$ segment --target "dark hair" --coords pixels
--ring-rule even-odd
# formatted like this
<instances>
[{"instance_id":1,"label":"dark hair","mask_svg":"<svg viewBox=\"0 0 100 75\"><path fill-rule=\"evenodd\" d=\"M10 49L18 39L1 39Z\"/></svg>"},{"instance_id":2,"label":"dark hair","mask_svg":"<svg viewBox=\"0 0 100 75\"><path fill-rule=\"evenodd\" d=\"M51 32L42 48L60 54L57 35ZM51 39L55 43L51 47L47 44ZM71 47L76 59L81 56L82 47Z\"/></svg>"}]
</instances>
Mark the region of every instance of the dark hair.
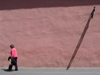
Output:
<instances>
[{"instance_id":1,"label":"dark hair","mask_svg":"<svg viewBox=\"0 0 100 75\"><path fill-rule=\"evenodd\" d=\"M12 48L14 48L14 45L12 44L9 46Z\"/></svg>"}]
</instances>

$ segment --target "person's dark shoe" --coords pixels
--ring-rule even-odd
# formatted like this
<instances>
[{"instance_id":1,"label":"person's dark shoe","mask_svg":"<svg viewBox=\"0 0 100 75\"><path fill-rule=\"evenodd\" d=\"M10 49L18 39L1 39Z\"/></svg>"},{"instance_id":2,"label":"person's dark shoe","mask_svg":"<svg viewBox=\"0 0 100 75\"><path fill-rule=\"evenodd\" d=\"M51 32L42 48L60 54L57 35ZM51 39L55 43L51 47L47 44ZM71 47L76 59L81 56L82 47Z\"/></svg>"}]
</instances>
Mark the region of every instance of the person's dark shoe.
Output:
<instances>
[{"instance_id":1,"label":"person's dark shoe","mask_svg":"<svg viewBox=\"0 0 100 75\"><path fill-rule=\"evenodd\" d=\"M18 69L15 69L15 71L18 71Z\"/></svg>"}]
</instances>

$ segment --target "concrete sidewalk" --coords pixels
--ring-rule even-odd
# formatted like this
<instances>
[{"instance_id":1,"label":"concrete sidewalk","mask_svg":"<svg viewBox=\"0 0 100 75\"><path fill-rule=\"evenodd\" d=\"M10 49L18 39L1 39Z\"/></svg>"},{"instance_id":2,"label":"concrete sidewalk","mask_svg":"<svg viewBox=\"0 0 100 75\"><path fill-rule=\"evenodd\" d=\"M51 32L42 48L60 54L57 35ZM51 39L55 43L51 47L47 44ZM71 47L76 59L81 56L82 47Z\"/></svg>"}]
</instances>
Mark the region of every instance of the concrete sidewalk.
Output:
<instances>
[{"instance_id":1,"label":"concrete sidewalk","mask_svg":"<svg viewBox=\"0 0 100 75\"><path fill-rule=\"evenodd\" d=\"M1 66L0 71L0 75L100 75L100 68L71 68L68 70L65 69L67 68L19 68L19 71L12 71L8 72L3 70L8 68L3 68L5 67L2 68Z\"/></svg>"}]
</instances>

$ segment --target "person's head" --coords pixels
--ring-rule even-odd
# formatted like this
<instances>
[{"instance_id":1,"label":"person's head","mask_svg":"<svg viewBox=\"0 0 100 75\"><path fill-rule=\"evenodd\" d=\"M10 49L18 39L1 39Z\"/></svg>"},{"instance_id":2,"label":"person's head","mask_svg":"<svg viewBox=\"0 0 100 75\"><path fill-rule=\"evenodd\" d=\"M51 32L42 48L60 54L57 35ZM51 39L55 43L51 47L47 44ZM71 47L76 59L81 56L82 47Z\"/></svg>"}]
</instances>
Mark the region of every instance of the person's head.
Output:
<instances>
[{"instance_id":1,"label":"person's head","mask_svg":"<svg viewBox=\"0 0 100 75\"><path fill-rule=\"evenodd\" d=\"M14 46L12 43L10 46L11 49L15 47Z\"/></svg>"}]
</instances>

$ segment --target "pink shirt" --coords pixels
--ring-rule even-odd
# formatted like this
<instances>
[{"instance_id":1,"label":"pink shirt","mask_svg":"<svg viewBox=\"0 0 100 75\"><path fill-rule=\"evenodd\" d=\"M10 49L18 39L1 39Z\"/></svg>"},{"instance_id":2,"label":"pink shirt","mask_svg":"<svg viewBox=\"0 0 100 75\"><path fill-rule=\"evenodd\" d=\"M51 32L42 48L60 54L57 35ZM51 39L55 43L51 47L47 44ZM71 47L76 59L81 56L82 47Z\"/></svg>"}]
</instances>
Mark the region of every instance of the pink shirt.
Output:
<instances>
[{"instance_id":1,"label":"pink shirt","mask_svg":"<svg viewBox=\"0 0 100 75\"><path fill-rule=\"evenodd\" d=\"M11 58L14 57L18 57L17 52L18 51L14 48L12 48L11 51Z\"/></svg>"}]
</instances>

